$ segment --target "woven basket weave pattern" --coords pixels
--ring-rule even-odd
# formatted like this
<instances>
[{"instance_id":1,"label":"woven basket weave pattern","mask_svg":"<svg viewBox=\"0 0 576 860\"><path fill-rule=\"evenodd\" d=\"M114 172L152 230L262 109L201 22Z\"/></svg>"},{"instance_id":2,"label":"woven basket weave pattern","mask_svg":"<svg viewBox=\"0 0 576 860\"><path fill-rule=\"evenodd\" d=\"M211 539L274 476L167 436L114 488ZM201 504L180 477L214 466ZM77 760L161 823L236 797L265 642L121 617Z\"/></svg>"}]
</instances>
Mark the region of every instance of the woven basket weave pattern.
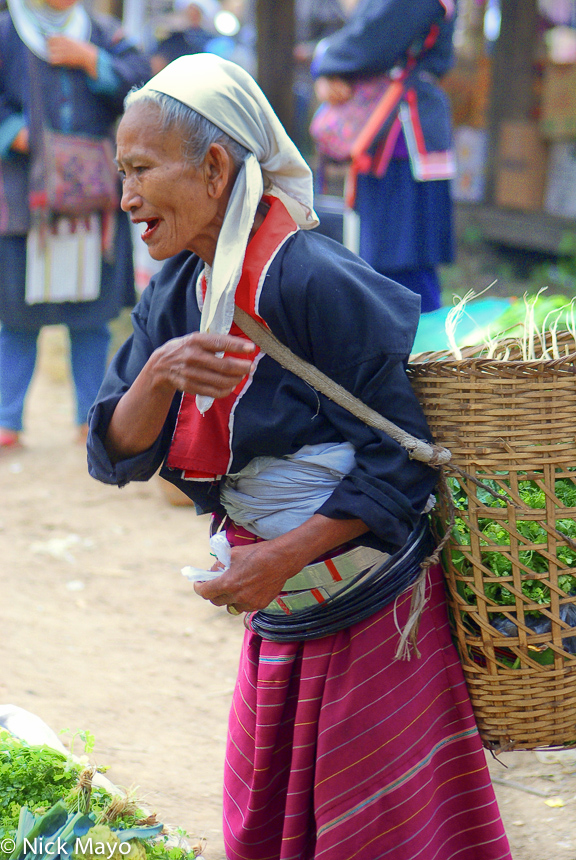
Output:
<instances>
[{"instance_id":1,"label":"woven basket weave pattern","mask_svg":"<svg viewBox=\"0 0 576 860\"><path fill-rule=\"evenodd\" d=\"M453 487L459 488L458 524L447 545L444 560L453 628L481 736L486 746L496 749L576 746L576 652L576 629L562 620L571 604L576 604L576 594L561 587L559 577L576 575L576 548L562 530L562 521L576 520L576 507L566 506L558 487L576 487L576 343L566 332L560 339L565 358L499 361L473 357L456 360L442 352L414 358L407 370L437 442L452 451L452 463L466 473L465 477L449 466L444 471ZM535 603L521 589L528 579L547 588L548 604ZM542 492L543 507L528 507L520 491L528 486ZM490 597L493 585L506 587L510 603L503 608ZM505 497L506 503L494 502L472 479L487 483ZM491 624L494 618L513 620L515 635L506 635ZM444 499L436 515L440 531L449 517L449 503ZM494 521L501 539L498 544L482 530L488 520ZM492 566L497 552L509 573L498 576ZM547 571L534 573L532 558L546 562ZM534 619L546 622L546 632L535 632ZM550 665L540 662L545 651ZM528 532L537 536L534 541L525 537Z\"/></svg>"}]
</instances>

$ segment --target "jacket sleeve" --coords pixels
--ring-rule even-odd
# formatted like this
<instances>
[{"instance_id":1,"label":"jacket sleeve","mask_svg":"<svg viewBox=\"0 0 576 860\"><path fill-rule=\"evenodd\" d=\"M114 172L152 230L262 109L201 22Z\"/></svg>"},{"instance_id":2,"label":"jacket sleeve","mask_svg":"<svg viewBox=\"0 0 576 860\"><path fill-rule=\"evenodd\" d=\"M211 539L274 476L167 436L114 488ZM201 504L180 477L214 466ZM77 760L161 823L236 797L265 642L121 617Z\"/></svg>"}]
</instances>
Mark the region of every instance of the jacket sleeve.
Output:
<instances>
[{"instance_id":1,"label":"jacket sleeve","mask_svg":"<svg viewBox=\"0 0 576 860\"><path fill-rule=\"evenodd\" d=\"M11 112L6 114L4 119L0 121L0 159L4 159L10 156L11 148L13 142L21 130L26 127L26 119L22 113ZM2 98L0 94L0 102Z\"/></svg>"},{"instance_id":2,"label":"jacket sleeve","mask_svg":"<svg viewBox=\"0 0 576 860\"><path fill-rule=\"evenodd\" d=\"M88 459L88 468L90 475L101 482L123 486L131 481L148 481L162 464L173 430L180 396L176 395L162 433L151 448L134 457L112 463L105 450L104 441L112 415L121 397L131 386L157 345L153 341L148 330L149 299L153 292L153 283L144 292L142 299L132 312L133 333L116 354L111 362L96 400L88 416L89 432L87 443Z\"/></svg>"},{"instance_id":3,"label":"jacket sleeve","mask_svg":"<svg viewBox=\"0 0 576 860\"><path fill-rule=\"evenodd\" d=\"M446 6L438 0L361 0L347 24L321 44L318 56L313 64L313 72L315 76L359 77L384 73L405 60L407 51L411 46L424 40L434 22L440 23L446 15Z\"/></svg>"},{"instance_id":4,"label":"jacket sleeve","mask_svg":"<svg viewBox=\"0 0 576 860\"><path fill-rule=\"evenodd\" d=\"M14 70L14 58L9 55L9 33L11 25L9 16L7 12L0 14L0 157L5 158L9 153L12 142L20 130L26 123L21 102L17 104L9 95L7 84L8 76L19 70Z\"/></svg>"},{"instance_id":5,"label":"jacket sleeve","mask_svg":"<svg viewBox=\"0 0 576 860\"><path fill-rule=\"evenodd\" d=\"M401 548L419 521L437 482L437 471L416 460L411 460L401 445L381 431L368 427L358 427L359 422L341 408L329 402L324 408L329 419L355 446L355 465L351 472L343 478L331 496L317 512L334 519L359 518L391 549ZM430 440L430 434L405 374L405 364L398 355L395 365L384 370L379 369L376 363L368 363L356 377L356 385L347 386L364 402L418 438Z\"/></svg>"}]
</instances>

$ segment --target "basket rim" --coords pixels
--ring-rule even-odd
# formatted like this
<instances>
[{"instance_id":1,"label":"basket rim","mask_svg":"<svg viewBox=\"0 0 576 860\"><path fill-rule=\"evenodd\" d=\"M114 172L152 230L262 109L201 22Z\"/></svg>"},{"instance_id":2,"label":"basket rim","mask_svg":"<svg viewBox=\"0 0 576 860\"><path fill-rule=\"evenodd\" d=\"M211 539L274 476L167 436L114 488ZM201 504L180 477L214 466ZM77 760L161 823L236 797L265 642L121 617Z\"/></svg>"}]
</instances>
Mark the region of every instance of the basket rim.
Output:
<instances>
[{"instance_id":1,"label":"basket rim","mask_svg":"<svg viewBox=\"0 0 576 860\"><path fill-rule=\"evenodd\" d=\"M461 359L456 358L451 349L445 349L433 351L423 351L409 355L409 364L419 365L435 363L443 363L461 366L478 361L482 362L495 363L503 367L508 366L553 364L573 361L576 356L576 332L567 328L563 328L558 331L535 331L530 339L533 348L540 352L548 350L557 346L568 346L572 351L568 354L556 359L542 357L528 360L518 357L502 360L484 355L490 346L487 342L458 346L459 351L462 355ZM522 346L526 344L526 338L522 335L504 337L497 340L497 350L512 349L517 355Z\"/></svg>"},{"instance_id":2,"label":"basket rim","mask_svg":"<svg viewBox=\"0 0 576 860\"><path fill-rule=\"evenodd\" d=\"M457 360L449 350L442 351L418 353L410 356L408 368L414 367L419 369L423 367L438 366L446 367L452 366L458 369L477 367L481 368L491 366L513 369L528 367L548 368L554 369L563 365L572 365L576 360L576 351L555 359L544 358L525 360L521 359L501 360L494 358L475 356L468 356Z\"/></svg>"}]
</instances>

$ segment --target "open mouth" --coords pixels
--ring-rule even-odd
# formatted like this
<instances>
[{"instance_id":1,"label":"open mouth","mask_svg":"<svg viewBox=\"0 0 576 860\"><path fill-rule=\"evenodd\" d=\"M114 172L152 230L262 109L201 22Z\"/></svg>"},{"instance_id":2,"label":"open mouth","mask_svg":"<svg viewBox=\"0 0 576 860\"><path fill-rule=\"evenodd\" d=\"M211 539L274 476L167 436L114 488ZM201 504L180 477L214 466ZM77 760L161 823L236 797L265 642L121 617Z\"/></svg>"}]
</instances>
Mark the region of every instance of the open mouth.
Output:
<instances>
[{"instance_id":1,"label":"open mouth","mask_svg":"<svg viewBox=\"0 0 576 860\"><path fill-rule=\"evenodd\" d=\"M141 236L142 240L146 242L153 234L157 228L161 220L157 218L154 218L146 220L146 229L142 232Z\"/></svg>"}]
</instances>

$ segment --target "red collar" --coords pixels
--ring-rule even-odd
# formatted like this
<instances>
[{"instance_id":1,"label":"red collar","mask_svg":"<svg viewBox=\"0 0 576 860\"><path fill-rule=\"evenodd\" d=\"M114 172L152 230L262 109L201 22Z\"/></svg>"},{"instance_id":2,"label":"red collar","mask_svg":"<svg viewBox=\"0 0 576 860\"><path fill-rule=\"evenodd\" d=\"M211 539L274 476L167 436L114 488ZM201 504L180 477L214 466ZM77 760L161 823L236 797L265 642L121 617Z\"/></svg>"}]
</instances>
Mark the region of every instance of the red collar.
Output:
<instances>
[{"instance_id":1,"label":"red collar","mask_svg":"<svg viewBox=\"0 0 576 860\"><path fill-rule=\"evenodd\" d=\"M175 430L166 463L168 467L182 471L182 477L193 480L213 480L227 473L232 463L232 442L235 406L252 383L252 376L247 376L228 397L216 400L208 411L203 415L198 411L194 396L183 394ZM270 207L264 221L247 246L241 277L236 290L235 301L239 307L256 319L265 322L258 314L260 296L269 266L286 239L299 229L280 199L272 196L263 196L263 201ZM234 323L229 333L248 339ZM256 347L254 357L261 351Z\"/></svg>"}]
</instances>

